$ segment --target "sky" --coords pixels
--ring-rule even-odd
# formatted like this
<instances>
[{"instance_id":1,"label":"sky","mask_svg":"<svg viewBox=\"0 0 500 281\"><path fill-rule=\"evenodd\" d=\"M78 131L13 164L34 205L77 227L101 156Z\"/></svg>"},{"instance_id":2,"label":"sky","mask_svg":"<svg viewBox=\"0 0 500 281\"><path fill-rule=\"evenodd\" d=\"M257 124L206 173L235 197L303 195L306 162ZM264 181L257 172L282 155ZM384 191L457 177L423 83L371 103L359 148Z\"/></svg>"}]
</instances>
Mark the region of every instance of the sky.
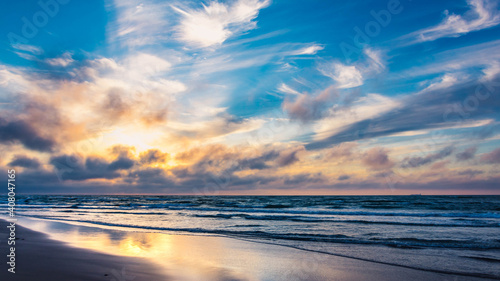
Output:
<instances>
[{"instance_id":1,"label":"sky","mask_svg":"<svg viewBox=\"0 0 500 281\"><path fill-rule=\"evenodd\" d=\"M28 194L116 194L289 195L455 194L500 194L500 1L488 0L425 1L395 0L358 1L288 0L174 1L135 0L93 1L61 0L6 1L0 15L0 162L5 182L8 168L16 170L17 192Z\"/></svg>"}]
</instances>

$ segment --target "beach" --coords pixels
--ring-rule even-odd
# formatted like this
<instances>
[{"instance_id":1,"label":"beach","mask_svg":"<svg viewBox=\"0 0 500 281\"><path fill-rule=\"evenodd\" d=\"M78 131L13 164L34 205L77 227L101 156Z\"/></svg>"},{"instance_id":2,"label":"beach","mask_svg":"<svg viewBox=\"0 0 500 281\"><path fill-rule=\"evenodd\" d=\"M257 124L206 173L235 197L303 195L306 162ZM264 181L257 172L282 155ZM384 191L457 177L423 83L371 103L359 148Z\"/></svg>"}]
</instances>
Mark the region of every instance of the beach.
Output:
<instances>
[{"instance_id":1,"label":"beach","mask_svg":"<svg viewBox=\"0 0 500 281\"><path fill-rule=\"evenodd\" d=\"M141 259L129 257L112 256L112 253L108 254L100 253L82 248L71 247L61 241L57 241L49 238L46 234L33 231L16 224L16 236L17 238L15 246L16 259L15 274L7 271L10 266L3 264L0 274L0 280L70 280L74 281L83 280L131 280L126 278L116 279L120 277L126 277L128 273L133 273L134 280L169 280L162 276L158 268ZM7 237L8 233L4 231L8 224L5 220L0 220L0 227L2 228L0 250L4 258L8 253Z\"/></svg>"},{"instance_id":2,"label":"beach","mask_svg":"<svg viewBox=\"0 0 500 281\"><path fill-rule=\"evenodd\" d=\"M16 273L9 273L5 266L0 274L1 280L167 280L250 280L354 280L358 281L371 280L395 281L400 280L494 280L492 279L438 273L358 260L271 244L218 236L177 235L149 232L138 232L56 222L48 222L41 220L21 219L21 226L16 226ZM0 244L0 252L7 253L7 243ZM42 233L23 227L23 223L29 227L51 233ZM7 241L7 233L2 231L2 240ZM7 222L2 220L1 228L6 230ZM58 236L61 241L53 239Z\"/></svg>"}]
</instances>

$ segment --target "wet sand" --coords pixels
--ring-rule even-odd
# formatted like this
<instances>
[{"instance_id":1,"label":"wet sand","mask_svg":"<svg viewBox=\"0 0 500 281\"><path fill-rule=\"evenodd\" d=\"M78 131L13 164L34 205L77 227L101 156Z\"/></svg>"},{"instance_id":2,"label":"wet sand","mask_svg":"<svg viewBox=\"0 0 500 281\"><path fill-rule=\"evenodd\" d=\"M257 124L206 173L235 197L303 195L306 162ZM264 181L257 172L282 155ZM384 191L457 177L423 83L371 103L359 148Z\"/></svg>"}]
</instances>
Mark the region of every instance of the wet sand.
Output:
<instances>
[{"instance_id":1,"label":"wet sand","mask_svg":"<svg viewBox=\"0 0 500 281\"><path fill-rule=\"evenodd\" d=\"M369 262L301 250L282 246L259 243L224 237L181 235L113 230L55 222L48 223L40 222L46 227L42 229L50 235L38 232L17 225L16 234L18 238L16 245L16 274L7 272L8 265L4 263L4 268L0 273L0 280L115 280L119 281L132 280L190 280L217 281L296 280L323 281L330 280L351 281L374 281L427 280L431 281L488 280L488 279L437 273ZM8 254L6 222L0 221L1 233L0 253L4 256ZM41 225L29 224L30 228L37 229ZM58 226L51 231L47 226L51 227Z\"/></svg>"},{"instance_id":2,"label":"wet sand","mask_svg":"<svg viewBox=\"0 0 500 281\"><path fill-rule=\"evenodd\" d=\"M7 242L9 233L6 221L0 219L0 252L3 257L2 268L0 272L0 280L13 280L40 281L51 280L72 281L115 280L119 281L132 280L136 281L169 280L161 272L159 268L152 265L147 260L138 258L114 256L80 248L71 247L62 242L50 239L46 234L36 232L16 224L16 238L15 253L16 257L15 266L15 274L7 271L10 266L6 263L7 259L6 255L10 255L10 247Z\"/></svg>"}]
</instances>

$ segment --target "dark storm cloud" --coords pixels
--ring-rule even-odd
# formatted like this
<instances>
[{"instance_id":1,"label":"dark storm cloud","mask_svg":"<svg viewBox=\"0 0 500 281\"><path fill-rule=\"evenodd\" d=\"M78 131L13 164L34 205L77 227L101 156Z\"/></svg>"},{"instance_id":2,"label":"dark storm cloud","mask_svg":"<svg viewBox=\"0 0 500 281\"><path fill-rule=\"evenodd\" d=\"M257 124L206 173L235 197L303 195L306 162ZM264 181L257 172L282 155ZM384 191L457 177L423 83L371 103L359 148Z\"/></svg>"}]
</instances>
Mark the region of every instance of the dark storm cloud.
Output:
<instances>
[{"instance_id":1,"label":"dark storm cloud","mask_svg":"<svg viewBox=\"0 0 500 281\"><path fill-rule=\"evenodd\" d=\"M342 175L338 177L337 180L341 181L350 179L350 176L348 175Z\"/></svg>"},{"instance_id":2,"label":"dark storm cloud","mask_svg":"<svg viewBox=\"0 0 500 281\"><path fill-rule=\"evenodd\" d=\"M408 157L404 159L402 164L401 165L402 167L407 168L413 168L425 165L442 159L452 154L454 149L452 146L447 146L441 150L436 153L430 154L424 157Z\"/></svg>"},{"instance_id":3,"label":"dark storm cloud","mask_svg":"<svg viewBox=\"0 0 500 281\"><path fill-rule=\"evenodd\" d=\"M8 163L8 166L29 168L33 169L37 169L40 167L40 163L38 159L34 158L30 158L26 156L20 155L16 155L12 161Z\"/></svg>"},{"instance_id":4,"label":"dark storm cloud","mask_svg":"<svg viewBox=\"0 0 500 281\"><path fill-rule=\"evenodd\" d=\"M469 160L475 157L475 154L477 150L477 147L473 146L466 149L462 152L456 154L456 157L457 161L464 161Z\"/></svg>"},{"instance_id":5,"label":"dark storm cloud","mask_svg":"<svg viewBox=\"0 0 500 281\"><path fill-rule=\"evenodd\" d=\"M230 187L237 186L246 186L245 189L257 189L257 188L275 181L278 179L276 177L254 176L247 176L245 177L238 177L234 178L230 181L228 186L227 189L233 189Z\"/></svg>"},{"instance_id":6,"label":"dark storm cloud","mask_svg":"<svg viewBox=\"0 0 500 281\"><path fill-rule=\"evenodd\" d=\"M280 155L278 151L274 150L264 151L261 155L259 155L251 157L242 157L238 162L238 169L242 170L245 169L250 169L261 170L271 168L271 166L265 162L272 161L275 159Z\"/></svg>"},{"instance_id":7,"label":"dark storm cloud","mask_svg":"<svg viewBox=\"0 0 500 281\"><path fill-rule=\"evenodd\" d=\"M140 163L145 164L165 163L170 155L167 153L162 153L160 150L156 149L150 149L145 152L141 153L139 157L140 159Z\"/></svg>"},{"instance_id":8,"label":"dark storm cloud","mask_svg":"<svg viewBox=\"0 0 500 281\"><path fill-rule=\"evenodd\" d=\"M25 147L28 149L43 152L51 152L54 148L57 143L53 140L40 136L34 128L29 124L24 121L20 120L16 121L8 121L0 117L0 143L9 144L21 143Z\"/></svg>"},{"instance_id":9,"label":"dark storm cloud","mask_svg":"<svg viewBox=\"0 0 500 281\"><path fill-rule=\"evenodd\" d=\"M85 160L78 155L61 155L50 158L50 162L54 167L55 171L59 176L61 180L69 180L82 181L90 179L112 179L120 177L120 173L116 172L119 170L127 170L133 167L135 162L131 159L126 157L119 157L113 161L111 163L102 158L96 157L88 157Z\"/></svg>"},{"instance_id":10,"label":"dark storm cloud","mask_svg":"<svg viewBox=\"0 0 500 281\"><path fill-rule=\"evenodd\" d=\"M496 120L500 119L499 107L500 109L500 87L490 84L486 86L477 82L465 82L449 88L441 89L415 94L401 100L402 106L371 119L366 119L345 127L340 131L323 140L311 142L304 147L309 150L321 149L344 142L381 137L403 132L427 129L434 129L456 125L460 126L466 122L480 119L491 118ZM497 76L494 81L500 80Z\"/></svg>"},{"instance_id":11,"label":"dark storm cloud","mask_svg":"<svg viewBox=\"0 0 500 281\"><path fill-rule=\"evenodd\" d=\"M114 171L117 170L125 170L129 169L133 167L135 163L135 161L129 158L125 157L119 157L119 158L110 163L107 168L110 170Z\"/></svg>"},{"instance_id":12,"label":"dark storm cloud","mask_svg":"<svg viewBox=\"0 0 500 281\"><path fill-rule=\"evenodd\" d=\"M53 191L55 186L61 183L58 178L57 174L52 171L47 171L39 169L25 169L16 179L17 184L16 188L16 192L27 193L33 193L38 191L40 186L47 186L49 191Z\"/></svg>"},{"instance_id":13,"label":"dark storm cloud","mask_svg":"<svg viewBox=\"0 0 500 281\"><path fill-rule=\"evenodd\" d=\"M107 169L109 164L105 159L97 157L88 157L85 162L85 166L87 170L96 171L101 170L105 170ZM57 162L61 163L59 158Z\"/></svg>"},{"instance_id":14,"label":"dark storm cloud","mask_svg":"<svg viewBox=\"0 0 500 281\"><path fill-rule=\"evenodd\" d=\"M284 184L289 185L303 184L324 182L325 178L323 177L322 173L308 174L303 173L305 174L300 174L292 176L286 176L284 179Z\"/></svg>"},{"instance_id":15,"label":"dark storm cloud","mask_svg":"<svg viewBox=\"0 0 500 281\"><path fill-rule=\"evenodd\" d=\"M130 183L134 183L142 185L156 185L161 186L164 188L169 188L177 186L174 181L166 175L164 170L159 168L145 168L130 172L126 177L126 181Z\"/></svg>"}]
</instances>

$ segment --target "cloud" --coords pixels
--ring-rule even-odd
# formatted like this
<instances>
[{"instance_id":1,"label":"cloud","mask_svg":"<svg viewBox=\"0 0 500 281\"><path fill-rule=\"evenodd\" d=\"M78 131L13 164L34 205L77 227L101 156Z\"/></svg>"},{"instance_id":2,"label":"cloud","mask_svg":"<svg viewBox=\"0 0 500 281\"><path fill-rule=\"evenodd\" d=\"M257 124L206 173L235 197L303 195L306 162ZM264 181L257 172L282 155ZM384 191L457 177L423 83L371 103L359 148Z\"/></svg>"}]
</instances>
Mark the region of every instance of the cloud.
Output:
<instances>
[{"instance_id":1,"label":"cloud","mask_svg":"<svg viewBox=\"0 0 500 281\"><path fill-rule=\"evenodd\" d=\"M51 157L49 162L53 167L60 180L65 180L84 181L90 179L111 179L118 178L120 174L107 168L109 164L105 159L94 157L88 157L84 163L82 156L76 155L60 155Z\"/></svg>"},{"instance_id":2,"label":"cloud","mask_svg":"<svg viewBox=\"0 0 500 281\"><path fill-rule=\"evenodd\" d=\"M43 49L40 48L40 47L32 45L20 44L16 44L12 46L15 49L23 51L28 52L35 55L39 55L43 53Z\"/></svg>"},{"instance_id":3,"label":"cloud","mask_svg":"<svg viewBox=\"0 0 500 281\"><path fill-rule=\"evenodd\" d=\"M459 171L457 174L459 175L466 176L470 178L484 173L483 171L470 169L465 169L467 170Z\"/></svg>"},{"instance_id":4,"label":"cloud","mask_svg":"<svg viewBox=\"0 0 500 281\"><path fill-rule=\"evenodd\" d=\"M45 60L46 63L52 66L66 67L75 61L74 60L72 57L71 53L67 52L66 52L60 57L54 58Z\"/></svg>"},{"instance_id":5,"label":"cloud","mask_svg":"<svg viewBox=\"0 0 500 281\"><path fill-rule=\"evenodd\" d=\"M287 112L291 119L298 120L305 122L322 118L329 107L329 102L333 96L335 96L336 92L334 88L328 88L316 96L312 96L307 94L299 95L293 102L289 99L285 99L282 104L282 108Z\"/></svg>"},{"instance_id":6,"label":"cloud","mask_svg":"<svg viewBox=\"0 0 500 281\"><path fill-rule=\"evenodd\" d=\"M328 63L324 63L319 66L318 69L323 75L329 77L335 81L336 81L336 88L343 89L354 88L363 85L365 80L385 70L385 62L381 51L379 50L368 48L363 48L363 54L359 61L351 65L346 65L336 61Z\"/></svg>"},{"instance_id":7,"label":"cloud","mask_svg":"<svg viewBox=\"0 0 500 281\"><path fill-rule=\"evenodd\" d=\"M135 147L131 146L123 145L115 145L109 148L108 147L108 152L112 155L121 158L132 158L135 151Z\"/></svg>"},{"instance_id":8,"label":"cloud","mask_svg":"<svg viewBox=\"0 0 500 281\"><path fill-rule=\"evenodd\" d=\"M287 84L283 83L279 85L278 91L289 94L296 95L300 96L302 94L288 86Z\"/></svg>"},{"instance_id":9,"label":"cloud","mask_svg":"<svg viewBox=\"0 0 500 281\"><path fill-rule=\"evenodd\" d=\"M349 175L340 175L337 179L337 180L342 181L347 180L351 178Z\"/></svg>"},{"instance_id":10,"label":"cloud","mask_svg":"<svg viewBox=\"0 0 500 281\"><path fill-rule=\"evenodd\" d=\"M175 182L167 176L164 170L159 168L143 168L131 172L128 174L126 179L129 183L133 184L137 184L141 186L141 189L145 189L144 186L151 185L160 187L162 189L168 188L176 186Z\"/></svg>"},{"instance_id":11,"label":"cloud","mask_svg":"<svg viewBox=\"0 0 500 281\"><path fill-rule=\"evenodd\" d=\"M363 51L366 60L364 63L360 65L360 68L365 75L370 74L372 75L378 73L382 72L386 67L384 58L382 52L379 50L368 48L363 49Z\"/></svg>"},{"instance_id":12,"label":"cloud","mask_svg":"<svg viewBox=\"0 0 500 281\"><path fill-rule=\"evenodd\" d=\"M177 184L191 188L216 185L216 189L226 190L234 187L256 189L259 185L269 184L280 179L285 181L290 184L304 182L319 182L325 180L318 174L305 173L303 174L287 174L280 177L276 177L276 173L280 168L290 166L300 161L299 155L305 149L301 146L284 147L267 145L263 147L255 148L243 146L237 146L233 147L219 144L214 144L201 147L197 147L176 155L176 162L181 163L169 171L175 176Z\"/></svg>"},{"instance_id":13,"label":"cloud","mask_svg":"<svg viewBox=\"0 0 500 281\"><path fill-rule=\"evenodd\" d=\"M449 14L449 12L445 11L446 16L442 22L436 26L417 31L405 37L414 37L415 42L420 42L433 41L440 38L451 37L458 37L471 32L492 27L500 24L500 14L497 8L497 1L491 0L469 0L468 3L471 9L463 15Z\"/></svg>"},{"instance_id":14,"label":"cloud","mask_svg":"<svg viewBox=\"0 0 500 281\"><path fill-rule=\"evenodd\" d=\"M312 45L301 49L300 49L295 52L295 55L313 55L315 54L319 51L324 49L324 46L319 45L315 44Z\"/></svg>"},{"instance_id":15,"label":"cloud","mask_svg":"<svg viewBox=\"0 0 500 281\"><path fill-rule=\"evenodd\" d=\"M101 106L101 110L106 118L107 119L115 122L124 117L132 110L132 104L128 104L125 100L125 94L118 89L114 88L110 89L103 102Z\"/></svg>"},{"instance_id":16,"label":"cloud","mask_svg":"<svg viewBox=\"0 0 500 281\"><path fill-rule=\"evenodd\" d=\"M11 46L16 50L19 50L17 51L12 51L20 57L25 59L27 60L36 61L38 60L37 56L43 54L43 50L39 47L31 45L23 44L15 44Z\"/></svg>"},{"instance_id":17,"label":"cloud","mask_svg":"<svg viewBox=\"0 0 500 281\"><path fill-rule=\"evenodd\" d=\"M135 161L127 157L119 157L119 158L110 163L107 168L112 171L121 170L127 170L133 167L135 163Z\"/></svg>"},{"instance_id":18,"label":"cloud","mask_svg":"<svg viewBox=\"0 0 500 281\"><path fill-rule=\"evenodd\" d=\"M344 158L350 157L354 154L353 150L359 146L356 143L352 142L345 142L347 143L342 143L331 148L324 152L324 159L329 160L336 160Z\"/></svg>"},{"instance_id":19,"label":"cloud","mask_svg":"<svg viewBox=\"0 0 500 281\"><path fill-rule=\"evenodd\" d=\"M190 122L170 122L169 127L173 133L177 134L185 138L193 140L199 140L215 138L219 138L233 134L249 132L260 128L263 122L258 119L242 118L222 112L214 115L204 116L200 116L201 121L197 118Z\"/></svg>"},{"instance_id":20,"label":"cloud","mask_svg":"<svg viewBox=\"0 0 500 281\"><path fill-rule=\"evenodd\" d=\"M130 170L136 162L124 155L128 152L123 151L114 151L121 155L111 162L101 157L89 156L85 158L83 156L75 154L65 154L51 157L49 162L53 167L61 180L85 181L91 179L114 179L119 177L122 175L118 171L125 170ZM120 147L113 148L116 150L122 149Z\"/></svg>"},{"instance_id":21,"label":"cloud","mask_svg":"<svg viewBox=\"0 0 500 281\"><path fill-rule=\"evenodd\" d=\"M475 154L477 150L477 147L473 146L466 149L462 152L456 154L456 157L457 161L465 161L474 158Z\"/></svg>"},{"instance_id":22,"label":"cloud","mask_svg":"<svg viewBox=\"0 0 500 281\"><path fill-rule=\"evenodd\" d=\"M193 148L184 152L177 154L175 159L178 161L188 163L188 164L173 170L174 174L181 177L201 175L211 172L212 173L232 175L236 171L240 171L249 169L261 170L271 168L274 160L283 165L290 164L295 161L296 155L299 149L279 150L274 148L260 149L251 149L248 147L231 147L220 144L213 144L205 146ZM281 159L278 162L277 158Z\"/></svg>"},{"instance_id":23,"label":"cloud","mask_svg":"<svg viewBox=\"0 0 500 281\"><path fill-rule=\"evenodd\" d=\"M317 121L314 127L315 134L314 141L306 145L306 149L319 149L323 148L346 141L352 141L364 137L365 129L357 128L362 126L364 120L371 120L384 115L401 106L401 102L395 99L377 94L370 94L360 97L355 93L348 93L346 98L344 99L343 106L337 106L331 109L323 119ZM338 138L339 133L344 135ZM336 136L335 138L329 136Z\"/></svg>"},{"instance_id":24,"label":"cloud","mask_svg":"<svg viewBox=\"0 0 500 281\"><path fill-rule=\"evenodd\" d=\"M435 153L431 154L430 154L424 157L408 157L404 159L402 164L400 165L404 168L413 168L425 165L442 159L452 154L454 150L454 146L448 146Z\"/></svg>"},{"instance_id":25,"label":"cloud","mask_svg":"<svg viewBox=\"0 0 500 281\"><path fill-rule=\"evenodd\" d=\"M9 144L21 143L25 147L32 150L43 152L52 152L56 145L56 143L54 140L41 136L32 126L24 121L20 120L14 121L8 121L0 117L0 143Z\"/></svg>"},{"instance_id":26,"label":"cloud","mask_svg":"<svg viewBox=\"0 0 500 281\"><path fill-rule=\"evenodd\" d=\"M10 166L15 166L20 167L33 169L37 169L40 167L40 163L38 159L36 158L31 158L27 156L21 155L16 155L12 161L7 164Z\"/></svg>"},{"instance_id":27,"label":"cloud","mask_svg":"<svg viewBox=\"0 0 500 281\"><path fill-rule=\"evenodd\" d=\"M299 161L299 159L297 155L299 152L304 151L304 147L300 146L301 147L289 149L281 152L276 160L276 162L280 167L287 166L288 166L298 161Z\"/></svg>"},{"instance_id":28,"label":"cloud","mask_svg":"<svg viewBox=\"0 0 500 281\"><path fill-rule=\"evenodd\" d=\"M139 159L140 157L140 163L143 164L148 164L165 163L168 159L170 154L166 153L162 153L160 150L156 149L150 149L140 154Z\"/></svg>"},{"instance_id":29,"label":"cloud","mask_svg":"<svg viewBox=\"0 0 500 281\"><path fill-rule=\"evenodd\" d=\"M498 148L488 153L483 154L480 159L481 159L482 162L490 164L500 164L500 148Z\"/></svg>"},{"instance_id":30,"label":"cloud","mask_svg":"<svg viewBox=\"0 0 500 281\"><path fill-rule=\"evenodd\" d=\"M164 78L166 73L170 70L172 64L164 58L145 53L139 52L118 60L106 58L99 58L87 61L83 66L72 69L73 79L79 82L78 87L83 91L90 91L94 94L92 99L84 100L78 100L78 104L72 107L85 107L94 112L96 116L102 117L95 119L104 120L110 125L114 125L128 118L139 121L148 126L166 122L170 107L175 101L177 95L188 88L181 82ZM65 98L66 105L72 100ZM74 115L68 119L74 119Z\"/></svg>"},{"instance_id":31,"label":"cloud","mask_svg":"<svg viewBox=\"0 0 500 281\"><path fill-rule=\"evenodd\" d=\"M320 183L325 181L325 179L322 174L322 173L311 174L303 173L305 174L301 174L290 176L286 176L284 180L284 184L289 185L305 184L312 183Z\"/></svg>"},{"instance_id":32,"label":"cloud","mask_svg":"<svg viewBox=\"0 0 500 281\"><path fill-rule=\"evenodd\" d=\"M365 165L374 170L382 170L390 168L394 166L394 164L389 158L388 154L388 150L378 147L374 147L366 152L363 156L362 161Z\"/></svg>"},{"instance_id":33,"label":"cloud","mask_svg":"<svg viewBox=\"0 0 500 281\"><path fill-rule=\"evenodd\" d=\"M489 72L484 78L492 81L499 72L498 63L500 60L500 53L495 51L500 47L500 40L496 40L454 49L448 49L444 51L433 54L433 62L427 64L415 66L401 73L402 78L403 77L415 78L419 76L427 76L431 74L436 74L440 75L448 73L450 79L452 74L460 70L479 68L483 68L483 72ZM457 77L463 80L464 77Z\"/></svg>"},{"instance_id":34,"label":"cloud","mask_svg":"<svg viewBox=\"0 0 500 281\"><path fill-rule=\"evenodd\" d=\"M437 89L408 95L394 101L392 106L387 106L384 110L379 109L388 103L379 104L373 108L379 110L376 114L368 116L362 116L340 125L333 123L334 118L326 118L320 121L324 126L317 129L318 135L316 140L305 145L308 150L325 148L343 142L382 137L404 132L428 129L469 127L468 123L491 118L495 120L499 117L496 108L500 107L500 100L497 95L499 88L490 87L491 91L486 94L482 93L481 100L478 107L464 115L457 109L463 102L474 97L481 83L476 80L465 80L446 88ZM332 131L332 124L335 126ZM360 110L360 114L364 113Z\"/></svg>"},{"instance_id":35,"label":"cloud","mask_svg":"<svg viewBox=\"0 0 500 281\"><path fill-rule=\"evenodd\" d=\"M341 89L348 88L352 88L357 87L363 84L363 76L357 67L353 65L351 66L345 65L341 63L335 62L330 64L325 65L319 69L322 74L326 76L331 78L337 82L337 87Z\"/></svg>"},{"instance_id":36,"label":"cloud","mask_svg":"<svg viewBox=\"0 0 500 281\"><path fill-rule=\"evenodd\" d=\"M131 47L138 47L156 44L167 40L171 26L168 20L172 15L169 9L169 5L160 1L148 0L144 0L139 3L134 0L112 0L112 6L117 13L116 20L108 22L107 31L111 42L116 42Z\"/></svg>"},{"instance_id":37,"label":"cloud","mask_svg":"<svg viewBox=\"0 0 500 281\"><path fill-rule=\"evenodd\" d=\"M234 34L244 32L255 28L257 22L253 21L258 15L260 9L267 7L271 1L249 0L239 0L228 5L214 1L208 3L208 5L203 5L203 9L198 10L184 9L173 7L174 10L181 14L183 18L177 28L179 41L180 40L196 47L202 47L202 48L214 46L221 44Z\"/></svg>"}]
</instances>

